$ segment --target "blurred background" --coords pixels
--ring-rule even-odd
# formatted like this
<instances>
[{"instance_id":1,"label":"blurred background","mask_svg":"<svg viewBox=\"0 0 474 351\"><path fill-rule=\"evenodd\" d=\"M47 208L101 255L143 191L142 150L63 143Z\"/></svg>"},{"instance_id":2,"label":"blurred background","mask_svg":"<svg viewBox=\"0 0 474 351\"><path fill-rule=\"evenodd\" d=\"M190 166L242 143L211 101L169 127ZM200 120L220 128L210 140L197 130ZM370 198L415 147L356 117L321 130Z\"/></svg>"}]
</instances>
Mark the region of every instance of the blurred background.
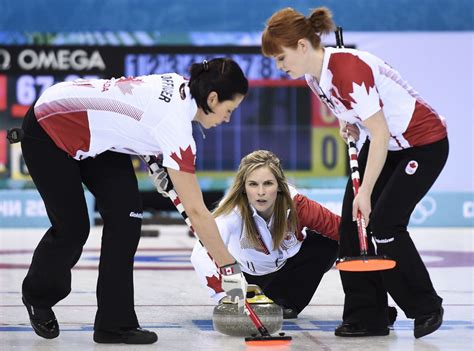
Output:
<instances>
[{"instance_id":1,"label":"blurred background","mask_svg":"<svg viewBox=\"0 0 474 351\"><path fill-rule=\"evenodd\" d=\"M319 101L302 80L290 80L275 68L273 61L260 54L260 37L266 21L276 11L289 5L308 16L312 7L327 6L332 10L336 24L344 27L345 45L374 53L396 68L401 74L447 121L451 148L447 165L432 190L417 207L410 223L415 226L474 226L474 143L473 70L474 6L472 0L335 0L331 1L235 0L166 1L150 0L0 0L0 228L49 226L43 204L30 179L22 158L19 144L9 144L5 138L7 129L20 126L27 109L46 88L60 81L81 78L103 78L173 72L187 76L189 64L218 56L228 56L240 63L250 81L250 93L234 115L231 123L206 132L205 141L200 131L196 131L198 176L208 205L211 209L230 183L242 156L256 149L272 149L280 158L291 182L309 196L339 213L348 170L346 146L339 137L337 121ZM135 163L145 206L150 215L148 221L164 220L173 208L169 201L157 195L148 179L144 168L137 159ZM101 224L94 211L94 198L88 193L90 216L94 224ZM335 37L331 35L322 38L325 46L335 46Z\"/></svg>"}]
</instances>

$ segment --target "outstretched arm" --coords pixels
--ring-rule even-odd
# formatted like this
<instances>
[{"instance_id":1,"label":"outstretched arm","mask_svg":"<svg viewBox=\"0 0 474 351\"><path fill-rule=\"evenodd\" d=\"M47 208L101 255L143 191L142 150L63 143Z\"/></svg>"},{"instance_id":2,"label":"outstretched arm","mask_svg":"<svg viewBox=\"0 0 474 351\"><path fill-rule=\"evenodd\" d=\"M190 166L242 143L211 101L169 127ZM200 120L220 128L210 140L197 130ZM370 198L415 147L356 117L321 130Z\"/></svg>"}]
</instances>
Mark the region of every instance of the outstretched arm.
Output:
<instances>
[{"instance_id":1,"label":"outstretched arm","mask_svg":"<svg viewBox=\"0 0 474 351\"><path fill-rule=\"evenodd\" d=\"M388 151L388 146L390 135L385 117L382 110L381 109L363 122L364 125L370 133L371 137L368 158L359 192L355 197L353 204L353 219L357 218L358 211L360 211L365 220L366 225L368 225L371 211L371 197L374 186L378 178L385 163Z\"/></svg>"},{"instance_id":2,"label":"outstretched arm","mask_svg":"<svg viewBox=\"0 0 474 351\"><path fill-rule=\"evenodd\" d=\"M217 304L226 294L222 287L222 280L220 275L218 269L211 259L207 253L206 249L198 242L196 242L191 255L191 262L195 270L201 285L207 288L208 293L214 300Z\"/></svg>"},{"instance_id":3,"label":"outstretched arm","mask_svg":"<svg viewBox=\"0 0 474 351\"><path fill-rule=\"evenodd\" d=\"M218 230L215 220L210 212L205 205L199 185L195 174L175 170L168 168L168 173L176 191L197 235L209 253L220 267L234 263L236 261L229 252L223 242Z\"/></svg>"},{"instance_id":4,"label":"outstretched arm","mask_svg":"<svg viewBox=\"0 0 474 351\"><path fill-rule=\"evenodd\" d=\"M204 204L201 192L194 173L189 173L171 170L170 172L159 164L159 160L155 157L147 156L142 157L147 164L154 182L157 187L158 192L170 197L176 207L185 220L190 229L197 235L196 230L193 224L197 222L199 230L206 234L210 233L213 235L202 235L210 247L205 247L208 251L209 256L219 268L222 288L230 298L232 302L237 303L240 309L246 308L252 317L251 309L245 299L247 288L247 283L239 265L232 257L223 243L218 231L212 232L214 226L217 231L216 222ZM186 201L182 201L179 196L179 192L185 194ZM212 256L211 250L220 257L219 261ZM186 214L186 207L190 208L192 215ZM173 182L173 180L179 182L177 187ZM227 257L230 257L230 263L226 263ZM199 244L205 246L200 239ZM162 172L165 176L163 177L159 176Z\"/></svg>"}]
</instances>

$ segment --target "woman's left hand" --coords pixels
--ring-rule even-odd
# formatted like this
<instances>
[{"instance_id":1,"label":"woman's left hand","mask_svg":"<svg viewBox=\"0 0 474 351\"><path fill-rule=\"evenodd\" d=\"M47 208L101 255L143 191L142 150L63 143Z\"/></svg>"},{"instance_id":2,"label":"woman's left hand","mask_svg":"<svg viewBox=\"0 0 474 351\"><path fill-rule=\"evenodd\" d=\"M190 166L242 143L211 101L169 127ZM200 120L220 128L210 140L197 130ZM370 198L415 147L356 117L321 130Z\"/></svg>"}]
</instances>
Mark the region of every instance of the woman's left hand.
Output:
<instances>
[{"instance_id":1,"label":"woman's left hand","mask_svg":"<svg viewBox=\"0 0 474 351\"><path fill-rule=\"evenodd\" d=\"M348 136L351 135L357 143L359 139L360 135L360 131L357 125L355 124L345 123L341 123L339 132L341 137L343 138L346 143L347 143Z\"/></svg>"},{"instance_id":2,"label":"woman's left hand","mask_svg":"<svg viewBox=\"0 0 474 351\"><path fill-rule=\"evenodd\" d=\"M371 206L370 195L362 191L358 191L360 192L355 196L353 204L353 210L352 217L353 215L353 220L357 220L357 215L359 211L364 219L365 223L366 228L367 227L369 223L369 219L371 211Z\"/></svg>"}]
</instances>

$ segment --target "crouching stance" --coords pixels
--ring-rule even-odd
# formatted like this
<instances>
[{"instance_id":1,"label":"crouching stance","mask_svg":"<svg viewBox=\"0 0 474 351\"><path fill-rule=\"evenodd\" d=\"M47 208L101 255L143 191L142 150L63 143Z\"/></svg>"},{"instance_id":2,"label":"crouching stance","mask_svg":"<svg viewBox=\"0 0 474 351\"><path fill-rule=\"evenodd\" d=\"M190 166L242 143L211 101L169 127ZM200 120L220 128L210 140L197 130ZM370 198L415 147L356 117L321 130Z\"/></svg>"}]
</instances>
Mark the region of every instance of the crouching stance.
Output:
<instances>
[{"instance_id":1,"label":"crouching stance","mask_svg":"<svg viewBox=\"0 0 474 351\"><path fill-rule=\"evenodd\" d=\"M230 253L238 262L248 283L258 285L268 297L283 308L285 318L295 318L310 302L323 276L333 265L337 256L340 218L318 203L307 198L288 185L279 160L272 152L260 150L243 157L234 181L227 194L213 213L221 236ZM226 295L221 286L221 279L217 269L202 246L198 242L192 253L191 260L202 284L206 286L211 297L218 302Z\"/></svg>"},{"instance_id":2,"label":"crouching stance","mask_svg":"<svg viewBox=\"0 0 474 351\"><path fill-rule=\"evenodd\" d=\"M27 114L23 124L24 138L21 143L24 159L33 180L44 202L51 225L34 252L31 265L22 285L23 302L27 309L32 327L39 336L50 339L57 337L61 331L52 308L71 292L71 270L79 260L90 229L83 185L95 196L99 212L104 222L97 282L97 311L94 323L93 341L99 343L151 344L157 341L157 334L140 328L134 307L133 263L140 237L142 206L140 194L130 155L162 155L163 162L189 216L201 239L220 267L234 264L235 260L228 252L219 235L212 215L205 206L195 173L196 144L192 134L192 121L207 129L230 121L232 111L238 107L248 91L248 82L238 64L229 59L219 58L194 64L190 67L190 81L175 73L103 80L80 80L60 83L47 89ZM224 288L243 297L245 282L243 276L234 274L230 284L224 284Z\"/></svg>"}]
</instances>

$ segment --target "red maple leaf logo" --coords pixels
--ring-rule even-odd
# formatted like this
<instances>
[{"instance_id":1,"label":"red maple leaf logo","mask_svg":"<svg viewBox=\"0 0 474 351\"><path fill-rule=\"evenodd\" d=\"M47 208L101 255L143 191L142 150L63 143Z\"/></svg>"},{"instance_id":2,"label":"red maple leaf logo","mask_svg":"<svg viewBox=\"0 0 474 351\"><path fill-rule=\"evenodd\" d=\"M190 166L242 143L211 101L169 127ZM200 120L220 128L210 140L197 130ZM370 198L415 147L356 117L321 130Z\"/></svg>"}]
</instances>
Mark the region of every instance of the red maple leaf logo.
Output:
<instances>
[{"instance_id":1,"label":"red maple leaf logo","mask_svg":"<svg viewBox=\"0 0 474 351\"><path fill-rule=\"evenodd\" d=\"M411 162L410 165L411 168L415 168L416 167L416 163L415 162Z\"/></svg>"},{"instance_id":2,"label":"red maple leaf logo","mask_svg":"<svg viewBox=\"0 0 474 351\"><path fill-rule=\"evenodd\" d=\"M333 75L332 79L332 83L337 89L340 96L338 96L334 90L330 93L334 96L339 99L348 110L352 110L350 103L357 103L356 102L351 95L354 91L353 84L360 86L365 85L367 93L375 86L374 76L370 67L368 64L357 56L350 53L336 53L331 56L328 68Z\"/></svg>"},{"instance_id":3,"label":"red maple leaf logo","mask_svg":"<svg viewBox=\"0 0 474 351\"><path fill-rule=\"evenodd\" d=\"M190 173L195 173L195 154L192 152L190 144L184 151L180 146L180 151L181 157L178 156L175 152L171 153L170 157L177 162L180 171L184 171Z\"/></svg>"},{"instance_id":4,"label":"red maple leaf logo","mask_svg":"<svg viewBox=\"0 0 474 351\"><path fill-rule=\"evenodd\" d=\"M213 276L209 277L210 276L206 276L207 284L207 286L214 290L216 294L217 293L224 292L221 285L222 279L221 281L220 277Z\"/></svg>"},{"instance_id":5,"label":"red maple leaf logo","mask_svg":"<svg viewBox=\"0 0 474 351\"><path fill-rule=\"evenodd\" d=\"M140 79L136 79L135 77L129 77L127 78L123 77L116 81L115 85L119 88L121 92L125 95L127 94L132 95L133 85L133 84L138 85L143 83L144 82Z\"/></svg>"}]
</instances>

